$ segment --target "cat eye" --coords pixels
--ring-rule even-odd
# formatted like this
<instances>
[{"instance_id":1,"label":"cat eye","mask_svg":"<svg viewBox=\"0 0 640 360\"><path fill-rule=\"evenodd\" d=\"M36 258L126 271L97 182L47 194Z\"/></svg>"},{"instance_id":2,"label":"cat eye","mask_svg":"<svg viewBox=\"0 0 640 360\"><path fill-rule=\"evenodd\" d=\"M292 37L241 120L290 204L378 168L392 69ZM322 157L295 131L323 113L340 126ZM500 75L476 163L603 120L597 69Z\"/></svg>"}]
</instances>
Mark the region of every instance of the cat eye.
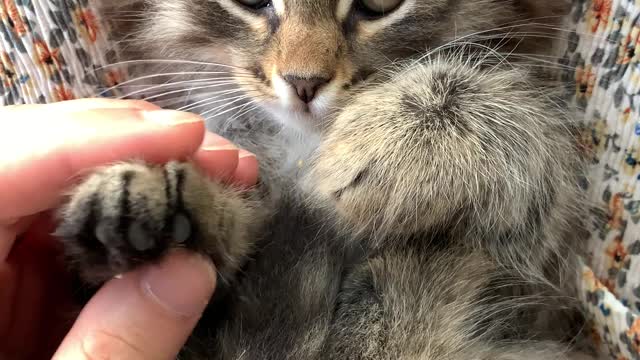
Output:
<instances>
[{"instance_id":1,"label":"cat eye","mask_svg":"<svg viewBox=\"0 0 640 360\"><path fill-rule=\"evenodd\" d=\"M245 6L256 10L271 6L271 0L235 0L239 3Z\"/></svg>"},{"instance_id":2,"label":"cat eye","mask_svg":"<svg viewBox=\"0 0 640 360\"><path fill-rule=\"evenodd\" d=\"M391 12L397 8L401 4L403 0L357 0L357 9L364 13L366 15L372 17L378 17L383 16Z\"/></svg>"}]
</instances>

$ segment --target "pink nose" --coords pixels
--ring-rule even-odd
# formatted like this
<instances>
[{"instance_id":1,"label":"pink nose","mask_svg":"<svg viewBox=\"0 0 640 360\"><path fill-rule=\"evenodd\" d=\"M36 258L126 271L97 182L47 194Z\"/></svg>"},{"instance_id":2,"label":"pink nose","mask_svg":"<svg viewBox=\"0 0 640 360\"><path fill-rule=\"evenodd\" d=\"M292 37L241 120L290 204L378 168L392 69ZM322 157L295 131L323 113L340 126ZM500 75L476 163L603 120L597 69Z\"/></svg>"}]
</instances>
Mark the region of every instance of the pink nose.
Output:
<instances>
[{"instance_id":1,"label":"pink nose","mask_svg":"<svg viewBox=\"0 0 640 360\"><path fill-rule=\"evenodd\" d=\"M284 78L296 91L297 94L301 101L305 103L310 103L319 89L321 87L330 81L330 78L320 77L303 77L292 75L285 75Z\"/></svg>"}]
</instances>

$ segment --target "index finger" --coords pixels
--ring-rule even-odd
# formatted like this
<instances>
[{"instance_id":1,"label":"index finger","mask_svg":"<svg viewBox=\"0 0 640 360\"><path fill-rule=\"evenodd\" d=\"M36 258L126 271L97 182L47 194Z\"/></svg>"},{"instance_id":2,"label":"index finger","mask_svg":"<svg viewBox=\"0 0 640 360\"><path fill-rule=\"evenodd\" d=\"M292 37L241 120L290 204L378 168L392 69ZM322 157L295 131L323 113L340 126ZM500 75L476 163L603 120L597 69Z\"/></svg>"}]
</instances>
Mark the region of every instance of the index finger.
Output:
<instances>
[{"instance_id":1,"label":"index finger","mask_svg":"<svg viewBox=\"0 0 640 360\"><path fill-rule=\"evenodd\" d=\"M86 169L116 161L137 158L152 162L163 162L187 157L197 150L204 137L204 124L201 118L193 114L164 110L142 110L138 108L119 108L95 109L73 112L59 111L47 115L45 105L41 108L33 107L23 110L16 108L0 113L3 119L0 123L0 189L0 219L18 218L48 209L56 205L62 192L71 184L74 176ZM52 117L44 119L48 115Z\"/></svg>"}]
</instances>

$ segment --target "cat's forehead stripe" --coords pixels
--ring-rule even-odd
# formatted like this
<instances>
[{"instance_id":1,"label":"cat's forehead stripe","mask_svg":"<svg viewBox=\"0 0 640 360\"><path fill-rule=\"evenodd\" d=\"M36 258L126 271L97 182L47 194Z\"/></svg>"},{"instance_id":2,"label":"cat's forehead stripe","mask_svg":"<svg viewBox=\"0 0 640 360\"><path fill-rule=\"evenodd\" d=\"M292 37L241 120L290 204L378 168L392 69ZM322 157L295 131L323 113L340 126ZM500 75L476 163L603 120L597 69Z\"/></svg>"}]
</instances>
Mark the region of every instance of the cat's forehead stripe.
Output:
<instances>
[{"instance_id":1,"label":"cat's forehead stripe","mask_svg":"<svg viewBox=\"0 0 640 360\"><path fill-rule=\"evenodd\" d=\"M282 16L286 11L285 0L273 0L272 3L276 13L278 16Z\"/></svg>"},{"instance_id":2,"label":"cat's forehead stripe","mask_svg":"<svg viewBox=\"0 0 640 360\"><path fill-rule=\"evenodd\" d=\"M336 17L338 21L343 22L346 18L348 15L354 1L355 0L338 0L337 4L336 13Z\"/></svg>"},{"instance_id":3,"label":"cat's forehead stripe","mask_svg":"<svg viewBox=\"0 0 640 360\"><path fill-rule=\"evenodd\" d=\"M268 28L267 23L265 19L261 17L255 16L251 14L245 10L241 9L235 2L235 0L218 0L218 3L228 12L236 17L241 19L247 24L255 31L262 33L266 32Z\"/></svg>"},{"instance_id":4,"label":"cat's forehead stripe","mask_svg":"<svg viewBox=\"0 0 640 360\"><path fill-rule=\"evenodd\" d=\"M313 21L313 20L331 18L335 16L335 10L339 0L281 0L285 5L287 14L298 16Z\"/></svg>"}]
</instances>

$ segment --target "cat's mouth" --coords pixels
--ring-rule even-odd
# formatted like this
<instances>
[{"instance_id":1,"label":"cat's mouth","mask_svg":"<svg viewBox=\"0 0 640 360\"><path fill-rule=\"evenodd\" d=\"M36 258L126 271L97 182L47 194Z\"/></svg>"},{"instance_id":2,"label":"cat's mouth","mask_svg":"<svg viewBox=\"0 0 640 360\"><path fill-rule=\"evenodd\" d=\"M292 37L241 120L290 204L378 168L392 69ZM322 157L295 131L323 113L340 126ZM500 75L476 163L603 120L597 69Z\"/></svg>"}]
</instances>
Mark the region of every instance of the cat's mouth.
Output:
<instances>
[{"instance_id":1,"label":"cat's mouth","mask_svg":"<svg viewBox=\"0 0 640 360\"><path fill-rule=\"evenodd\" d=\"M264 104L265 108L274 116L275 120L283 123L288 126L292 126L306 131L310 130L316 132L320 131L324 126L327 121L329 112L322 109L320 109L312 104L294 105L283 105L279 98L274 101L270 102Z\"/></svg>"},{"instance_id":2,"label":"cat's mouth","mask_svg":"<svg viewBox=\"0 0 640 360\"><path fill-rule=\"evenodd\" d=\"M318 129L322 127L331 111L339 106L341 95L344 91L335 79L301 78L290 78L286 79L282 76L278 75L273 75L270 80L271 87L274 94L271 101L266 104L267 110L273 114L277 120L300 127L307 129Z\"/></svg>"},{"instance_id":3,"label":"cat's mouth","mask_svg":"<svg viewBox=\"0 0 640 360\"><path fill-rule=\"evenodd\" d=\"M321 130L329 121L332 114L336 114L341 107L345 104L352 90L365 83L375 71L368 68L362 69L352 72L338 71L329 76L321 76L317 71L315 76L285 74L276 67L269 71L265 71L262 66L257 66L253 69L253 74L260 84L255 90L263 95L259 96L262 106L279 121L287 125L292 125L308 130Z\"/></svg>"},{"instance_id":4,"label":"cat's mouth","mask_svg":"<svg viewBox=\"0 0 640 360\"><path fill-rule=\"evenodd\" d=\"M330 78L318 77L283 76L278 74L274 74L271 80L275 94L280 105L292 111L315 116L320 115L324 112L326 107L331 105L339 88L336 84L335 80Z\"/></svg>"}]
</instances>

